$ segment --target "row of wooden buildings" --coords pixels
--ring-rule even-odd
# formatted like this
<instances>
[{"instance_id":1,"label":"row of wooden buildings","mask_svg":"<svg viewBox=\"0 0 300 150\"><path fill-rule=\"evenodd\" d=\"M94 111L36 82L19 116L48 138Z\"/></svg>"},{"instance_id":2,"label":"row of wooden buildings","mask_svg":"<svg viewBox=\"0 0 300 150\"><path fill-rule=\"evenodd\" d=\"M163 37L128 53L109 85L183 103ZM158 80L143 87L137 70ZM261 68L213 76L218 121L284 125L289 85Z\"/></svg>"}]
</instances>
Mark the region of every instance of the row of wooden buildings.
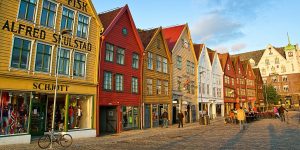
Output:
<instances>
[{"instance_id":1,"label":"row of wooden buildings","mask_svg":"<svg viewBox=\"0 0 300 150\"><path fill-rule=\"evenodd\" d=\"M116 133L126 130L157 127L162 124L161 114L168 111L169 124L177 122L177 112L182 111L185 117L185 123L198 122L200 114L206 114L212 118L227 115L231 109L242 107L249 109L263 105L262 88L262 82L260 71L253 69L248 61L241 61L239 56L231 56L227 53L222 55L208 48L203 44L193 44L188 24L148 29L137 29L128 6L121 7L97 14L90 0L55 0L19 0L0 3L0 24L1 28L0 53L0 130L1 144L24 143L29 143L32 136L43 135L54 124L54 130L68 132L75 138L97 136L107 133Z\"/></svg>"}]
</instances>

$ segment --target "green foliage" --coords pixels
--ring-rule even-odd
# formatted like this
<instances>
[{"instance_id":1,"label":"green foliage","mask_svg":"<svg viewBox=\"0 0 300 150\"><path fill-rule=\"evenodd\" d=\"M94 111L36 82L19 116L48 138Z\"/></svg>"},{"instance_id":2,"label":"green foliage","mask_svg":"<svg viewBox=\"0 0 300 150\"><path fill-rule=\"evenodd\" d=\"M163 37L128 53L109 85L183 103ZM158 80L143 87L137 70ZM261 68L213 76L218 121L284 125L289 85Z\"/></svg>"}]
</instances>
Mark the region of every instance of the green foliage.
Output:
<instances>
[{"instance_id":1,"label":"green foliage","mask_svg":"<svg viewBox=\"0 0 300 150\"><path fill-rule=\"evenodd\" d=\"M269 104L278 104L278 102L280 98L280 97L274 87L275 86L269 85L265 86L264 85L263 91L264 89L264 96L266 100L267 100Z\"/></svg>"}]
</instances>

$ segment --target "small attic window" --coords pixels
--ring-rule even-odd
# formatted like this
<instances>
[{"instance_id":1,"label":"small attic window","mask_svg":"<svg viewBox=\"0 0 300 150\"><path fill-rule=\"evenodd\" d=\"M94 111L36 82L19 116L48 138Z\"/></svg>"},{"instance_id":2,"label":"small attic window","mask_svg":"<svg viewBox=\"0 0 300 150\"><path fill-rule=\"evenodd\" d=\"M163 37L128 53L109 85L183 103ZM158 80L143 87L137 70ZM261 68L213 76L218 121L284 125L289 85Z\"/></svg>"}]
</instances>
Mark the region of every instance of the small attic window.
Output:
<instances>
[{"instance_id":1,"label":"small attic window","mask_svg":"<svg viewBox=\"0 0 300 150\"><path fill-rule=\"evenodd\" d=\"M128 31L126 27L123 27L122 32L122 33L125 37L126 35L127 37Z\"/></svg>"}]
</instances>

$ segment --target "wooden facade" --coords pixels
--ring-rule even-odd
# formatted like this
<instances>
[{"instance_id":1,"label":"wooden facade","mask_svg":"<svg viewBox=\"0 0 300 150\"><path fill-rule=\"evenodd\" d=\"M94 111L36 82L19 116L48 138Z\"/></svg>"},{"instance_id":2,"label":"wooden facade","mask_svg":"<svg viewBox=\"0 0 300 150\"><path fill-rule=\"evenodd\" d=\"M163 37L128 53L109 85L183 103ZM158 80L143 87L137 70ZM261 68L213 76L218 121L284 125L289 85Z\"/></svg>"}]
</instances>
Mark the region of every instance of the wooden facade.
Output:
<instances>
[{"instance_id":1,"label":"wooden facade","mask_svg":"<svg viewBox=\"0 0 300 150\"><path fill-rule=\"evenodd\" d=\"M171 65L172 61L171 58L171 54L169 50L163 35L162 32L162 27L148 30L141 30L139 33L144 46L145 47L143 63L143 103L144 107L143 114L144 122L143 124L145 128L153 127L157 127L163 123L159 119L161 115L162 115L164 111L168 111L169 119L170 120L172 112L171 113L172 103L172 70Z\"/></svg>"},{"instance_id":2,"label":"wooden facade","mask_svg":"<svg viewBox=\"0 0 300 150\"><path fill-rule=\"evenodd\" d=\"M101 41L101 48L100 52L101 62L100 60L99 87L98 91L99 97L98 105L99 113L99 119L97 129L99 129L98 135L105 132L120 132L128 128L132 129L140 127L140 116L142 89L142 68L143 46L139 36L135 25L128 6L126 4L125 6L117 9L105 12L99 14L99 18L101 19L105 29ZM133 67L133 62L137 62L135 67ZM117 88L117 82L121 82ZM111 47L111 53L108 51ZM107 77L107 81L103 80ZM118 75L120 78L116 79Z\"/></svg>"},{"instance_id":3,"label":"wooden facade","mask_svg":"<svg viewBox=\"0 0 300 150\"><path fill-rule=\"evenodd\" d=\"M261 108L260 111L264 111L262 110L266 105L266 101L265 103L263 92L264 94L263 87L263 82L261 74L259 68L254 68L253 71L255 74L256 79L255 77L256 94L256 98L257 98L255 107L257 108Z\"/></svg>"},{"instance_id":4,"label":"wooden facade","mask_svg":"<svg viewBox=\"0 0 300 150\"><path fill-rule=\"evenodd\" d=\"M257 99L256 96L256 91L255 80L256 78L252 68L249 62L250 61L242 61L242 64L245 71L246 87L246 92L247 100L244 106L245 107L250 109L254 108L256 99Z\"/></svg>"},{"instance_id":5,"label":"wooden facade","mask_svg":"<svg viewBox=\"0 0 300 150\"><path fill-rule=\"evenodd\" d=\"M243 106L243 103L245 103L247 98L246 95L246 74L242 64L240 60L239 56L235 57L231 56L232 61L234 66L236 77L236 81L235 79L236 85L236 89L237 99L238 99L241 106Z\"/></svg>"}]
</instances>

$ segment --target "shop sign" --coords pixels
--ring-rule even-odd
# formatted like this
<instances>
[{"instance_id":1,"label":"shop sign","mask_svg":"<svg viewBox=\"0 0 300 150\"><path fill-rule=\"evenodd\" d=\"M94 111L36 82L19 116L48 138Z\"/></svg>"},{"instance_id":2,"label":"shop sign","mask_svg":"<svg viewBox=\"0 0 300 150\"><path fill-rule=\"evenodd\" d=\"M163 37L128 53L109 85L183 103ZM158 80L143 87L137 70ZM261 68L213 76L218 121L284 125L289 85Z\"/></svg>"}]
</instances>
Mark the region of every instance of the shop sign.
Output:
<instances>
[{"instance_id":1,"label":"shop sign","mask_svg":"<svg viewBox=\"0 0 300 150\"><path fill-rule=\"evenodd\" d=\"M50 91L54 91L56 86L55 85L55 84L46 83L42 83L34 82L33 85L33 89L41 90ZM58 84L57 87L57 91L63 91L67 92L69 87L71 86L66 85L62 85Z\"/></svg>"},{"instance_id":2,"label":"shop sign","mask_svg":"<svg viewBox=\"0 0 300 150\"><path fill-rule=\"evenodd\" d=\"M2 26L2 30L5 30L14 33L21 34L34 38L42 40L45 40L47 37L46 31L41 29L29 26L22 24L21 23L17 25L14 21L10 22L9 20L6 20L5 24ZM77 39L74 40L70 37L61 36L63 37L61 39L59 35L59 34L54 33L53 35L52 33L52 42L59 44L61 42L62 45L67 46L86 51L91 51L92 49L92 44L88 42L81 41Z\"/></svg>"},{"instance_id":3,"label":"shop sign","mask_svg":"<svg viewBox=\"0 0 300 150\"><path fill-rule=\"evenodd\" d=\"M83 11L87 12L87 3L82 1L83 0L66 0L68 1L68 5L72 6Z\"/></svg>"}]
</instances>

